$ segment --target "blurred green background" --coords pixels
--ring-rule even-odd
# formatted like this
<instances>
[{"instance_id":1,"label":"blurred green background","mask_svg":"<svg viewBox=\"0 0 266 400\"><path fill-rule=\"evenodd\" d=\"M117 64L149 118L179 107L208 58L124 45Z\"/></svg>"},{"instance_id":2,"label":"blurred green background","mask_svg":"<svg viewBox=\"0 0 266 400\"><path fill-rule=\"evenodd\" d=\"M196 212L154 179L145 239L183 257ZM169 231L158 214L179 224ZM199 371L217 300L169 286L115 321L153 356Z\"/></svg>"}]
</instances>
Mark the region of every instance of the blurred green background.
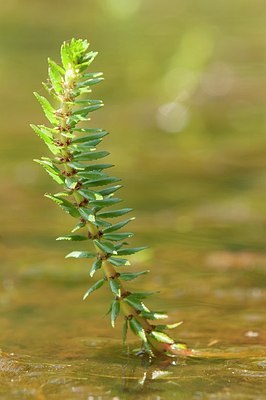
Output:
<instances>
[{"instance_id":1,"label":"blurred green background","mask_svg":"<svg viewBox=\"0 0 266 400\"><path fill-rule=\"evenodd\" d=\"M15 261L16 267L33 256L26 251L29 244L39 246L54 246L50 236L67 227L70 222L42 196L43 192L54 190L51 181L31 159L45 155L46 149L28 127L29 123L44 122L41 110L32 95L33 90L43 91L41 84L47 77L47 56L58 60L60 42L73 37L87 38L91 43L91 48L100 52L91 69L104 71L105 82L94 89L93 97L104 99L105 108L94 114L91 125L103 127L111 132L104 145L112 154L110 161L116 164L115 173L124 179L125 189L123 195L127 203L136 208L138 215L143 212L149 221L144 225L151 230L169 229L184 236L187 232L202 244L204 238L199 230L207 225L210 229L217 226L228 233L226 240L240 247L247 241L256 247L264 245L263 230L265 219L265 102L265 65L266 61L265 42L266 26L264 22L266 7L263 1L256 0L251 5L249 1L183 1L167 0L163 2L155 0L50 1L12 0L1 3L1 61L0 68L1 90L1 159L2 165L1 193L2 245L13 253L18 251L20 262ZM237 235L231 235L231 228L236 224L240 228Z\"/></svg>"},{"instance_id":2,"label":"blurred green background","mask_svg":"<svg viewBox=\"0 0 266 400\"><path fill-rule=\"evenodd\" d=\"M32 345L38 355L50 354L52 345L44 340L59 337L63 328L65 337L92 335L120 338L120 329L113 331L106 320L99 320L109 302L95 294L94 308L79 301L89 282L87 271L81 263L63 259L70 246L55 242L54 238L68 232L74 222L42 195L58 190L51 180L32 159L47 155L47 149L29 128L29 123L44 123L44 118L32 92L44 93L41 84L47 77L47 56L59 62L59 48L62 42L73 37L87 39L99 54L92 66L92 71L103 71L106 81L94 87L93 97L104 100L105 107L92 115L91 126L106 128L111 133L100 147L111 152L108 162L115 163L113 173L123 179L124 187L120 193L125 205L134 207L137 220L131 226L137 234L132 243L151 245L151 250L134 259L137 268L149 267L153 272L139 284L144 288L163 289L161 302L170 309L173 318L185 319L186 323L180 332L194 346L217 338L225 343L257 344L266 342L260 329L263 322L265 293L266 161L265 153L266 59L266 3L262 0L211 1L183 0L51 0L1 0L0 4L1 178L1 242L0 300L1 346L5 351L18 350L30 354Z\"/></svg>"}]
</instances>

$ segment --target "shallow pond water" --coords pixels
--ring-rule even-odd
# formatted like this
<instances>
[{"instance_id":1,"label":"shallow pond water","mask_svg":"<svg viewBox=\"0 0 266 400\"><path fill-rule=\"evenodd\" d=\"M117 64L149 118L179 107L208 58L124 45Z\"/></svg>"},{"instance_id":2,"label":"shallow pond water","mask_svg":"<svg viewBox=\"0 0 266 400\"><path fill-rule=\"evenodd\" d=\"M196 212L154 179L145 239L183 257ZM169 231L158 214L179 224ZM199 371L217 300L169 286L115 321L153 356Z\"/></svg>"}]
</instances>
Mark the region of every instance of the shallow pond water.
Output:
<instances>
[{"instance_id":1,"label":"shallow pond water","mask_svg":"<svg viewBox=\"0 0 266 400\"><path fill-rule=\"evenodd\" d=\"M174 245L161 241L154 254L149 250L141 259L135 258L135 269L149 266L152 270L149 278L145 278L141 284L141 289L151 288L162 292L152 300L159 307L168 308L171 321L183 320L184 324L176 330L175 337L201 353L195 358L180 358L172 361L160 360L151 363L134 355L133 350L138 344L131 336L128 347L123 347L120 340L121 322L113 331L105 314L108 304L109 292L101 290L84 303L80 297L87 287L87 272L82 263L63 265L62 260L52 263L48 261L23 268L15 277L6 270L2 280L0 321L2 328L0 334L2 352L0 358L0 399L81 399L96 400L139 399L265 399L266 362L264 321L265 293L263 286L262 266L265 260L262 254L219 250L206 250L210 246L190 247L183 234L185 245ZM49 254L40 245L38 251L41 257ZM53 249L52 258L57 259L60 254ZM147 231L144 236L152 237ZM178 262L174 261L178 254Z\"/></svg>"}]
</instances>

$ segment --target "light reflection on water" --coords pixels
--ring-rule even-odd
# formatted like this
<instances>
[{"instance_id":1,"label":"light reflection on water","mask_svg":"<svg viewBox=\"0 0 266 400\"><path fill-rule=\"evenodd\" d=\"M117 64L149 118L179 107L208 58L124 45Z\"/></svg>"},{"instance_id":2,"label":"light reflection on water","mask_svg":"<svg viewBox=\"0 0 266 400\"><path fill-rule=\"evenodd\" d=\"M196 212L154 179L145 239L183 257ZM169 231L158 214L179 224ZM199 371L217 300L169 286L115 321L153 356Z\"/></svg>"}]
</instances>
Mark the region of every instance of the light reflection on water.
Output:
<instances>
[{"instance_id":1,"label":"light reflection on water","mask_svg":"<svg viewBox=\"0 0 266 400\"><path fill-rule=\"evenodd\" d=\"M60 399L99 399L103 400L143 398L148 400L163 399L238 399L263 399L262 390L265 373L265 336L263 325L265 293L263 289L256 287L256 281L250 282L244 278L245 270L228 265L226 271L204 266L204 258L198 251L198 264L194 265L195 249L193 260L186 248L179 249L181 262L177 266L175 260L176 248L164 243L165 252L162 256L163 270L159 269L154 259L146 260L145 264L153 264L151 277L140 283L142 289L161 289L162 293L154 298L155 306L168 308L171 321L183 320L184 324L176 330L177 340L186 341L189 346L202 351L204 355L197 359L178 359L174 365L161 361L151 364L133 355L131 351L137 343L130 339L130 351L122 346L120 339L121 323L113 330L104 314L107 309L109 293L98 293L85 303L81 301L81 296L89 281L83 265L77 265L68 271L65 265L58 263L56 271L51 261L24 271L13 280L3 280L1 295L1 330L0 335L3 353L0 359L0 393L3 399L15 398ZM136 269L141 268L141 263L136 263ZM253 267L253 273L258 271Z\"/></svg>"}]
</instances>

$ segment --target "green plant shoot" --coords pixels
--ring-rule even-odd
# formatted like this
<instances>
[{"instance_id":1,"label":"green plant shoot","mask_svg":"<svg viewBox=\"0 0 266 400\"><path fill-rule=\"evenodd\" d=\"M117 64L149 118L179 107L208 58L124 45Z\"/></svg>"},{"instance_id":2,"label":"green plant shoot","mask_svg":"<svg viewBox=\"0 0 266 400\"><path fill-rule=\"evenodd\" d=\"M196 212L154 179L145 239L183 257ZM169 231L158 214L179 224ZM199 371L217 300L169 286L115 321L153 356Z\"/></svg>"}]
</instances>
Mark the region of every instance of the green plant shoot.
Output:
<instances>
[{"instance_id":1,"label":"green plant shoot","mask_svg":"<svg viewBox=\"0 0 266 400\"><path fill-rule=\"evenodd\" d=\"M113 328L120 313L124 319L122 336L124 343L129 329L141 340L143 352L153 357L163 354L171 356L181 354L185 355L190 352L184 345L176 343L165 331L176 327L180 324L154 324L155 320L164 320L168 316L163 312L151 310L144 304L144 300L154 292L130 292L126 286L127 282L146 274L150 271L128 272L129 256L144 249L144 247L129 247L127 241L134 234L122 229L134 219L124 217L131 212L131 208L117 208L122 199L116 197L116 193L121 187L119 178L110 175L105 171L113 165L101 162L109 153L103 150L98 150L97 147L108 133L103 129L84 127L89 118L90 114L103 106L103 101L91 99L91 87L103 81L102 72L87 72L97 53L89 50L89 43L85 40L73 39L68 42L64 42L61 48L61 65L48 58L49 78L44 87L50 96L49 100L38 93L34 93L50 125L31 125L32 129L46 144L53 155L36 160L62 189L60 193L45 195L59 206L77 222L70 233L59 237L56 240L77 241L86 241L92 244L86 251L72 251L65 257L91 259L90 277L97 276L97 280L84 294L84 300L103 286L109 286L112 298L109 313Z\"/></svg>"}]
</instances>

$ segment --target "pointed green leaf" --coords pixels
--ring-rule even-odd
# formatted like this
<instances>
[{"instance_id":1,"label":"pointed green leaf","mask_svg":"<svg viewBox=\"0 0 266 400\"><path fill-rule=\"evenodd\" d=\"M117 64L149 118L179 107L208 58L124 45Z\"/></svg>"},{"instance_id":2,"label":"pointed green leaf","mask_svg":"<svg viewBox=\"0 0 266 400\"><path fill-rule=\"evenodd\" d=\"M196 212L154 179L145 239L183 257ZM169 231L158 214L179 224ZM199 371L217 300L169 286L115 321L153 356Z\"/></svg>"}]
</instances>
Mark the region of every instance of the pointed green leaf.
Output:
<instances>
[{"instance_id":1,"label":"pointed green leaf","mask_svg":"<svg viewBox=\"0 0 266 400\"><path fill-rule=\"evenodd\" d=\"M122 242L115 244L116 251L117 250L118 250L122 248L123 246L129 244L126 242Z\"/></svg>"},{"instance_id":2,"label":"pointed green leaf","mask_svg":"<svg viewBox=\"0 0 266 400\"><path fill-rule=\"evenodd\" d=\"M103 229L103 232L106 233L110 233L114 231L118 230L129 223L130 222L134 220L135 218L136 217L131 217L133 218L130 218L124 221L120 222L116 224L114 224L109 227Z\"/></svg>"},{"instance_id":3,"label":"pointed green leaf","mask_svg":"<svg viewBox=\"0 0 266 400\"><path fill-rule=\"evenodd\" d=\"M118 258L114 257L109 257L108 261L113 265L118 267L128 265L126 266L130 265L130 262L126 259Z\"/></svg>"},{"instance_id":4,"label":"pointed green leaf","mask_svg":"<svg viewBox=\"0 0 266 400\"><path fill-rule=\"evenodd\" d=\"M94 78L102 76L104 74L101 72L93 72L91 73L86 73L83 75L85 79L86 78Z\"/></svg>"},{"instance_id":5,"label":"pointed green leaf","mask_svg":"<svg viewBox=\"0 0 266 400\"><path fill-rule=\"evenodd\" d=\"M140 337L143 342L147 342L146 334L141 324L133 317L133 318L129 320L129 325L134 334Z\"/></svg>"},{"instance_id":6,"label":"pointed green leaf","mask_svg":"<svg viewBox=\"0 0 266 400\"><path fill-rule=\"evenodd\" d=\"M121 286L119 282L115 279L110 279L109 282L110 287L112 291L116 296L120 297L121 295Z\"/></svg>"},{"instance_id":7,"label":"pointed green leaf","mask_svg":"<svg viewBox=\"0 0 266 400\"><path fill-rule=\"evenodd\" d=\"M80 215L78 210L72 203L61 197L52 195L50 194L45 194L45 198L46 197L52 200L62 208L62 209L73 217L79 217Z\"/></svg>"},{"instance_id":8,"label":"pointed green leaf","mask_svg":"<svg viewBox=\"0 0 266 400\"><path fill-rule=\"evenodd\" d=\"M85 54L84 56L81 64L79 64L79 69L82 71L86 69L88 69L87 68L95 58L97 56L98 52L94 52L92 51L90 52Z\"/></svg>"},{"instance_id":9,"label":"pointed green leaf","mask_svg":"<svg viewBox=\"0 0 266 400\"><path fill-rule=\"evenodd\" d=\"M173 344L174 342L174 340L164 333L156 331L152 331L150 334L150 336L157 340L159 342L161 342L169 344Z\"/></svg>"},{"instance_id":10,"label":"pointed green leaf","mask_svg":"<svg viewBox=\"0 0 266 400\"><path fill-rule=\"evenodd\" d=\"M88 240L88 237L81 235L76 235L68 234L70 235L61 236L56 239L56 240L60 241L64 240L71 241L81 241Z\"/></svg>"},{"instance_id":11,"label":"pointed green leaf","mask_svg":"<svg viewBox=\"0 0 266 400\"><path fill-rule=\"evenodd\" d=\"M92 190L81 189L78 189L78 193L80 193L85 199L92 200L100 200L104 197L97 192Z\"/></svg>"},{"instance_id":12,"label":"pointed green leaf","mask_svg":"<svg viewBox=\"0 0 266 400\"><path fill-rule=\"evenodd\" d=\"M97 148L96 147L102 140L103 139L99 139L95 140L92 140L87 142L79 143L74 143L70 145L70 149L74 150L72 151L77 151L81 152L86 151L84 152L91 151L92 151L93 148Z\"/></svg>"},{"instance_id":13,"label":"pointed green leaf","mask_svg":"<svg viewBox=\"0 0 266 400\"><path fill-rule=\"evenodd\" d=\"M85 107L86 106L100 104L102 103L102 100L98 99L85 98L81 100L75 100L74 103L76 105L81 105Z\"/></svg>"},{"instance_id":14,"label":"pointed green leaf","mask_svg":"<svg viewBox=\"0 0 266 400\"><path fill-rule=\"evenodd\" d=\"M104 239L110 240L111 241L119 241L124 239L129 238L133 236L133 233L129 232L124 232L122 233L115 233L105 234L103 235Z\"/></svg>"},{"instance_id":15,"label":"pointed green leaf","mask_svg":"<svg viewBox=\"0 0 266 400\"><path fill-rule=\"evenodd\" d=\"M134 297L134 294L132 294L128 296L123 299L130 305L134 308L140 311L146 311L146 309L148 310L144 304L138 298Z\"/></svg>"},{"instance_id":16,"label":"pointed green leaf","mask_svg":"<svg viewBox=\"0 0 266 400\"><path fill-rule=\"evenodd\" d=\"M52 162L44 160L40 160L34 159L34 161L41 165L50 176L59 184L64 184L64 179L61 175L61 173L59 169L52 164Z\"/></svg>"},{"instance_id":17,"label":"pointed green leaf","mask_svg":"<svg viewBox=\"0 0 266 400\"><path fill-rule=\"evenodd\" d=\"M76 187L78 183L78 181L77 177L72 177L74 178L67 177L65 180L65 184L68 189L74 190Z\"/></svg>"},{"instance_id":18,"label":"pointed green leaf","mask_svg":"<svg viewBox=\"0 0 266 400\"><path fill-rule=\"evenodd\" d=\"M145 342L144 341L143 346L147 354L152 357L156 357L155 356L149 343L150 342Z\"/></svg>"},{"instance_id":19,"label":"pointed green leaf","mask_svg":"<svg viewBox=\"0 0 266 400\"><path fill-rule=\"evenodd\" d=\"M48 59L49 68L48 71L50 80L54 89L56 93L62 93L63 91L62 82L63 84L62 74L63 76L65 72L63 68L50 59Z\"/></svg>"},{"instance_id":20,"label":"pointed green leaf","mask_svg":"<svg viewBox=\"0 0 266 400\"><path fill-rule=\"evenodd\" d=\"M60 192L53 194L53 196L58 197L66 197L70 196L70 193L68 192Z\"/></svg>"},{"instance_id":21,"label":"pointed green leaf","mask_svg":"<svg viewBox=\"0 0 266 400\"><path fill-rule=\"evenodd\" d=\"M91 120L85 116L80 114L77 114L75 115L72 114L68 116L67 121L68 125L70 125L71 131L76 125L76 124L83 121L84 122Z\"/></svg>"},{"instance_id":22,"label":"pointed green leaf","mask_svg":"<svg viewBox=\"0 0 266 400\"><path fill-rule=\"evenodd\" d=\"M147 248L145 245L144 247L128 248L124 249L120 249L117 251L118 255L130 255L135 254L135 253L143 250Z\"/></svg>"},{"instance_id":23,"label":"pointed green leaf","mask_svg":"<svg viewBox=\"0 0 266 400\"><path fill-rule=\"evenodd\" d=\"M106 221L96 217L95 222L95 223L97 226L98 227L107 227L111 225L110 222Z\"/></svg>"},{"instance_id":24,"label":"pointed green leaf","mask_svg":"<svg viewBox=\"0 0 266 400\"><path fill-rule=\"evenodd\" d=\"M46 135L52 137L50 138L54 138L58 133L57 127L48 127L44 125L37 125L37 127L41 129Z\"/></svg>"},{"instance_id":25,"label":"pointed green leaf","mask_svg":"<svg viewBox=\"0 0 266 400\"><path fill-rule=\"evenodd\" d=\"M101 171L101 170L109 168L113 166L113 164L84 164L77 162L72 162L68 163L68 165L73 168L80 171Z\"/></svg>"},{"instance_id":26,"label":"pointed green leaf","mask_svg":"<svg viewBox=\"0 0 266 400\"><path fill-rule=\"evenodd\" d=\"M85 227L86 223L82 222L78 223L71 231L73 233L82 228Z\"/></svg>"},{"instance_id":27,"label":"pointed green leaf","mask_svg":"<svg viewBox=\"0 0 266 400\"><path fill-rule=\"evenodd\" d=\"M102 212L98 213L98 217L103 218L113 218L121 216L127 213L132 211L134 209L130 208L124 208L122 209L111 211ZM99 192L102 194L102 191Z\"/></svg>"},{"instance_id":28,"label":"pointed green leaf","mask_svg":"<svg viewBox=\"0 0 266 400\"><path fill-rule=\"evenodd\" d=\"M154 294L156 294L160 292L158 291L146 291L144 292L135 292L129 296L133 296L131 297L135 296L133 297L140 300L143 299L144 299Z\"/></svg>"},{"instance_id":29,"label":"pointed green leaf","mask_svg":"<svg viewBox=\"0 0 266 400\"><path fill-rule=\"evenodd\" d=\"M111 206L115 204L120 203L122 200L118 198L107 198L109 199L96 200L92 200L90 203L90 205L99 208L97 209L101 208Z\"/></svg>"},{"instance_id":30,"label":"pointed green leaf","mask_svg":"<svg viewBox=\"0 0 266 400\"><path fill-rule=\"evenodd\" d=\"M80 216L86 220L87 221L89 221L93 223L95 222L95 216L89 208L81 208L80 206L79 210L78 208Z\"/></svg>"},{"instance_id":31,"label":"pointed green leaf","mask_svg":"<svg viewBox=\"0 0 266 400\"><path fill-rule=\"evenodd\" d=\"M142 311L140 315L145 318L149 320L165 319L168 318L168 315L164 313L160 312L150 311L151 312L143 311Z\"/></svg>"},{"instance_id":32,"label":"pointed green leaf","mask_svg":"<svg viewBox=\"0 0 266 400\"><path fill-rule=\"evenodd\" d=\"M110 153L107 151L96 151L92 152L89 152L78 154L72 157L76 161L89 161L98 159L106 157Z\"/></svg>"},{"instance_id":33,"label":"pointed green leaf","mask_svg":"<svg viewBox=\"0 0 266 400\"><path fill-rule=\"evenodd\" d=\"M117 253L112 243L111 242L103 241L105 242L96 239L92 241L94 242L94 243L99 249L108 254L117 254Z\"/></svg>"},{"instance_id":34,"label":"pointed green leaf","mask_svg":"<svg viewBox=\"0 0 266 400\"><path fill-rule=\"evenodd\" d=\"M72 112L72 115L81 115L86 117L89 113L95 111L100 108L104 105L102 101L101 103L79 109Z\"/></svg>"},{"instance_id":35,"label":"pointed green leaf","mask_svg":"<svg viewBox=\"0 0 266 400\"><path fill-rule=\"evenodd\" d=\"M33 93L41 105L45 114L45 115L50 122L54 125L56 125L58 124L58 120L55 115L55 111L54 109L46 98L40 95L36 92Z\"/></svg>"},{"instance_id":36,"label":"pointed green leaf","mask_svg":"<svg viewBox=\"0 0 266 400\"><path fill-rule=\"evenodd\" d=\"M95 261L94 262L90 270L90 276L93 277L93 275L94 275L96 271L100 269L102 265L102 260L98 259Z\"/></svg>"},{"instance_id":37,"label":"pointed green leaf","mask_svg":"<svg viewBox=\"0 0 266 400\"><path fill-rule=\"evenodd\" d=\"M88 142L88 143L95 140L100 139L107 135L109 133L105 131L97 133L96 133L80 137L77 138L72 141L72 144Z\"/></svg>"},{"instance_id":38,"label":"pointed green leaf","mask_svg":"<svg viewBox=\"0 0 266 400\"><path fill-rule=\"evenodd\" d=\"M38 125L30 124L31 129L33 129L36 134L47 144L54 144L53 139L53 137L50 131L47 131L44 126L40 125Z\"/></svg>"},{"instance_id":39,"label":"pointed green leaf","mask_svg":"<svg viewBox=\"0 0 266 400\"><path fill-rule=\"evenodd\" d=\"M80 89L81 88L94 85L103 81L105 79L101 77L97 77L99 78L89 79L82 82L77 85Z\"/></svg>"},{"instance_id":40,"label":"pointed green leaf","mask_svg":"<svg viewBox=\"0 0 266 400\"><path fill-rule=\"evenodd\" d=\"M39 125L30 124L30 126L34 131L45 143L48 147L52 153L56 155L60 153L60 149L54 144L53 137L51 133L45 126Z\"/></svg>"},{"instance_id":41,"label":"pointed green leaf","mask_svg":"<svg viewBox=\"0 0 266 400\"><path fill-rule=\"evenodd\" d=\"M99 190L99 194L100 193L104 196L106 196L112 194L121 188L122 188L122 185L114 185L116 186L108 187L109 188Z\"/></svg>"},{"instance_id":42,"label":"pointed green leaf","mask_svg":"<svg viewBox=\"0 0 266 400\"><path fill-rule=\"evenodd\" d=\"M61 60L63 65L65 69L69 69L72 63L71 56L69 49L69 43L65 42L64 42L61 47Z\"/></svg>"},{"instance_id":43,"label":"pointed green leaf","mask_svg":"<svg viewBox=\"0 0 266 400\"><path fill-rule=\"evenodd\" d=\"M74 130L75 132L84 133L91 133L91 134L103 132L104 130L101 128L85 128L87 127L83 128L75 127Z\"/></svg>"},{"instance_id":44,"label":"pointed green leaf","mask_svg":"<svg viewBox=\"0 0 266 400\"><path fill-rule=\"evenodd\" d=\"M48 82L49 83L42 82L42 85L45 89L49 95L50 96L58 102L59 100L60 102L60 99L57 94L53 90L52 84Z\"/></svg>"},{"instance_id":45,"label":"pointed green leaf","mask_svg":"<svg viewBox=\"0 0 266 400\"><path fill-rule=\"evenodd\" d=\"M115 321L119 314L120 310L120 302L116 300L115 299L112 303L111 314L111 324L114 329L115 323Z\"/></svg>"},{"instance_id":46,"label":"pointed green leaf","mask_svg":"<svg viewBox=\"0 0 266 400\"><path fill-rule=\"evenodd\" d=\"M105 279L101 279L95 283L88 291L84 294L83 299L84 300L93 292L98 289L102 286L104 285L105 281Z\"/></svg>"},{"instance_id":47,"label":"pointed green leaf","mask_svg":"<svg viewBox=\"0 0 266 400\"><path fill-rule=\"evenodd\" d=\"M143 271L135 273L128 272L122 273L120 273L120 279L126 281L130 281L137 278L138 277L145 274L149 273L149 270L145 270L147 271Z\"/></svg>"},{"instance_id":48,"label":"pointed green leaf","mask_svg":"<svg viewBox=\"0 0 266 400\"><path fill-rule=\"evenodd\" d=\"M174 329L184 323L182 322L184 321L180 321L180 322L172 324L162 325L156 325L156 326L155 330L162 331L168 329Z\"/></svg>"},{"instance_id":49,"label":"pointed green leaf","mask_svg":"<svg viewBox=\"0 0 266 400\"><path fill-rule=\"evenodd\" d=\"M53 144L53 135L50 130L49 130L43 125L38 125L30 124L30 127L37 133L39 137L45 141L46 143Z\"/></svg>"},{"instance_id":50,"label":"pointed green leaf","mask_svg":"<svg viewBox=\"0 0 266 400\"><path fill-rule=\"evenodd\" d=\"M104 186L109 184L112 183L120 181L121 179L114 177L105 177L94 180L90 180L86 182L86 184L88 187L93 186Z\"/></svg>"},{"instance_id":51,"label":"pointed green leaf","mask_svg":"<svg viewBox=\"0 0 266 400\"><path fill-rule=\"evenodd\" d=\"M107 177L108 176L101 171L96 170L94 171L81 171L77 172L77 176L80 178L83 178L83 180L94 180L99 179L105 177Z\"/></svg>"},{"instance_id":52,"label":"pointed green leaf","mask_svg":"<svg viewBox=\"0 0 266 400\"><path fill-rule=\"evenodd\" d=\"M89 252L85 251L74 251L70 253L65 256L65 258L92 258L96 256L96 254L94 253Z\"/></svg>"}]
</instances>

